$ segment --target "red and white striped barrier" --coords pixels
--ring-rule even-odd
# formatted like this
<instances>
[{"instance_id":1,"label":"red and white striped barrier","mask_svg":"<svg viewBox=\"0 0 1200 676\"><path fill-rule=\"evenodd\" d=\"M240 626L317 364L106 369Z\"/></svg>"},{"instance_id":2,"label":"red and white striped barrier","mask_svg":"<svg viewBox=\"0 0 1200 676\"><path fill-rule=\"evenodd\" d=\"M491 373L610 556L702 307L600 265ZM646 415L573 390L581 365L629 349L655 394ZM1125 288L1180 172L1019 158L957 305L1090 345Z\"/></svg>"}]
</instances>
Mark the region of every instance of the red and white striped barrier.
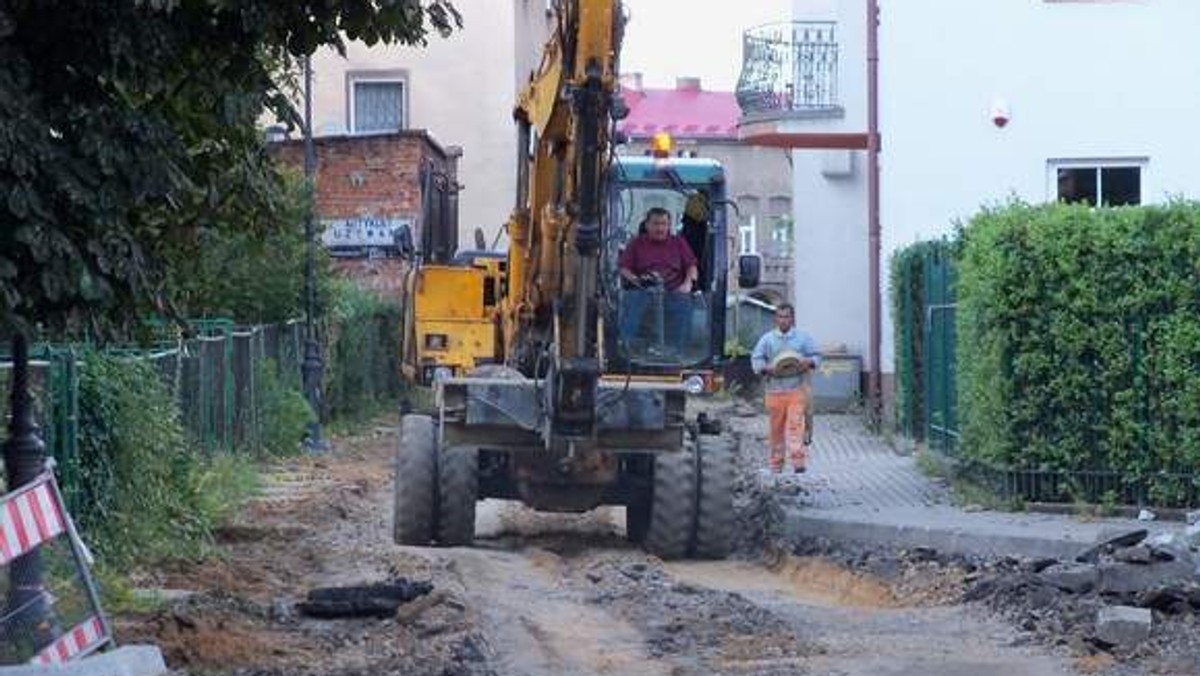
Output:
<instances>
[{"instance_id":1,"label":"red and white striped barrier","mask_svg":"<svg viewBox=\"0 0 1200 676\"><path fill-rule=\"evenodd\" d=\"M33 481L7 495L0 496L0 568L61 535L66 535L79 576L85 586L92 614L68 631L58 636L29 660L33 664L62 663L91 653L112 641L110 630L101 610L97 591L88 569L88 556L65 508L53 474L53 463L49 460L46 470Z\"/></svg>"},{"instance_id":2,"label":"red and white striped barrier","mask_svg":"<svg viewBox=\"0 0 1200 676\"><path fill-rule=\"evenodd\" d=\"M53 475L49 472L41 474L35 481L0 499L0 565L4 565L16 558L31 551L43 543L65 532L66 528L61 507L56 499L52 484Z\"/></svg>"},{"instance_id":3,"label":"red and white striped barrier","mask_svg":"<svg viewBox=\"0 0 1200 676\"><path fill-rule=\"evenodd\" d=\"M98 617L93 616L78 625L41 651L33 662L40 664L62 663L90 652L102 645L108 638L103 624Z\"/></svg>"}]
</instances>

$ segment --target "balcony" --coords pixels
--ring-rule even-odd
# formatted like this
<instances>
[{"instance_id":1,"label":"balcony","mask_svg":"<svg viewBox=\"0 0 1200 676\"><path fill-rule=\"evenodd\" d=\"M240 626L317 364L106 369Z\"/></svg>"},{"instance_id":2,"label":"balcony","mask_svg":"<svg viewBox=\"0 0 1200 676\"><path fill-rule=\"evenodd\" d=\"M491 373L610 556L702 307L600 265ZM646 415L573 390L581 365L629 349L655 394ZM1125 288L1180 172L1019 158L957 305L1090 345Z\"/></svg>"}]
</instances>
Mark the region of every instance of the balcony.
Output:
<instances>
[{"instance_id":1,"label":"balcony","mask_svg":"<svg viewBox=\"0 0 1200 676\"><path fill-rule=\"evenodd\" d=\"M839 64L841 48L837 40L837 23L830 21L767 24L744 32L742 70L736 92L737 101L742 112L738 132L739 138L744 144L791 149L829 149L862 150L868 147L868 135L847 126L846 112L839 97Z\"/></svg>"},{"instance_id":2,"label":"balcony","mask_svg":"<svg viewBox=\"0 0 1200 676\"><path fill-rule=\"evenodd\" d=\"M842 117L843 111L838 99L838 77L839 45L836 41L836 22L786 22L766 25L747 30L743 38L743 64L736 92L744 123L770 120Z\"/></svg>"}]
</instances>

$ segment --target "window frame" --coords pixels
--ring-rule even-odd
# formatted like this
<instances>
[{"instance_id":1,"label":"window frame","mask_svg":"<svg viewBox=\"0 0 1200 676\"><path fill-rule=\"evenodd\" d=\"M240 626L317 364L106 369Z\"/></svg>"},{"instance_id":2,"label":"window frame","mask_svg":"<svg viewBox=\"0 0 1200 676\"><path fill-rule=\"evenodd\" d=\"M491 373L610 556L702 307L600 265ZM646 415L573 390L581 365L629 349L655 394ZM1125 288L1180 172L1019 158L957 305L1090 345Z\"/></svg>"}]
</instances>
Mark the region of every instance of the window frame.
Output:
<instances>
[{"instance_id":1,"label":"window frame","mask_svg":"<svg viewBox=\"0 0 1200 676\"><path fill-rule=\"evenodd\" d=\"M401 88L401 94L400 129L410 129L410 93L411 89L409 71L402 69L390 69L388 70L355 70L347 71L345 75L346 85L346 104L347 128L351 134L362 134L381 133L381 130L359 130L357 126L356 103L356 87L360 84L398 84Z\"/></svg>"},{"instance_id":2,"label":"window frame","mask_svg":"<svg viewBox=\"0 0 1200 676\"><path fill-rule=\"evenodd\" d=\"M739 227L739 255L746 254L754 254L758 253L757 230L757 215L751 214L748 221L742 223Z\"/></svg>"},{"instance_id":3,"label":"window frame","mask_svg":"<svg viewBox=\"0 0 1200 676\"><path fill-rule=\"evenodd\" d=\"M1096 187L1097 207L1104 206L1103 177L1103 170L1113 168L1132 168L1138 170L1138 199L1136 207L1146 204L1146 176L1150 157L1142 156L1131 157L1083 158L1051 158L1046 161L1046 190L1047 202L1056 203L1060 201L1058 189L1058 171L1064 169L1090 169L1096 171Z\"/></svg>"}]
</instances>

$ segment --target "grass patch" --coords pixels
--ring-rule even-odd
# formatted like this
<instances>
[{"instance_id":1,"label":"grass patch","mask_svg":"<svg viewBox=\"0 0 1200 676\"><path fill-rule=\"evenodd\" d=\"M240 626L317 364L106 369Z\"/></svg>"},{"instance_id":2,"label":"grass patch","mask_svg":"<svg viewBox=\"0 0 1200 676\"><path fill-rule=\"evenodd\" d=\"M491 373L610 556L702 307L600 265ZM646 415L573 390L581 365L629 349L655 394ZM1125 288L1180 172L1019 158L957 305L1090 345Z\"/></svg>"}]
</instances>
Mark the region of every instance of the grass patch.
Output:
<instances>
[{"instance_id":1,"label":"grass patch","mask_svg":"<svg viewBox=\"0 0 1200 676\"><path fill-rule=\"evenodd\" d=\"M256 374L260 389L262 424L262 449L267 456L280 457L299 453L309 424L317 418L301 392L279 375L279 370L274 360L265 359L256 366Z\"/></svg>"},{"instance_id":2,"label":"grass patch","mask_svg":"<svg viewBox=\"0 0 1200 676\"><path fill-rule=\"evenodd\" d=\"M927 450L919 448L916 457L916 463L919 470L925 475L931 478L940 479L949 481L951 477L951 471L949 466L944 457Z\"/></svg>"},{"instance_id":3,"label":"grass patch","mask_svg":"<svg viewBox=\"0 0 1200 676\"><path fill-rule=\"evenodd\" d=\"M996 511L1026 511L1026 506L1020 498L1007 497L998 493L981 483L973 480L957 471L957 461L927 448L919 448L916 457L917 468L926 476L943 481L949 486L953 504L960 507Z\"/></svg>"},{"instance_id":4,"label":"grass patch","mask_svg":"<svg viewBox=\"0 0 1200 676\"><path fill-rule=\"evenodd\" d=\"M213 530L262 486L252 458L220 454L207 458L184 433L175 399L156 369L144 361L93 353L85 356L80 379L80 467L84 492L76 517L83 535L97 556L96 568L106 607L139 609L147 602L132 595L127 575L138 569L171 560L197 560L213 553Z\"/></svg>"},{"instance_id":5,"label":"grass patch","mask_svg":"<svg viewBox=\"0 0 1200 676\"><path fill-rule=\"evenodd\" d=\"M168 604L163 595L139 593L131 584L128 570L100 565L93 572L100 590L102 607L110 616L115 615L149 614L161 610Z\"/></svg>"}]
</instances>

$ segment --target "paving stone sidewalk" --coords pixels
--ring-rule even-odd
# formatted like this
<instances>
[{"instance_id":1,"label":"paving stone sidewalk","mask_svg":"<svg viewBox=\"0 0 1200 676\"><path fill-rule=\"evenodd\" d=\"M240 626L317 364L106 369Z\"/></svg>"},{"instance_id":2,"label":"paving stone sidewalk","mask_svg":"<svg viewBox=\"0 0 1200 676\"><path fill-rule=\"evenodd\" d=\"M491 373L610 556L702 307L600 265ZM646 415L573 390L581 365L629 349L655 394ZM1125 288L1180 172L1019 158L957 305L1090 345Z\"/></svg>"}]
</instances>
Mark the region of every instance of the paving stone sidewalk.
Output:
<instances>
[{"instance_id":1,"label":"paving stone sidewalk","mask_svg":"<svg viewBox=\"0 0 1200 676\"><path fill-rule=\"evenodd\" d=\"M1152 533L1184 530L1183 524L1164 522L1141 522L1130 519L1086 519L1065 515L967 510L955 505L945 485L922 474L913 456L899 454L883 439L870 433L857 415L825 415L816 417L814 441L810 450L807 474L774 477L764 472L761 479L796 497L785 502L785 531L792 537L818 537L897 547L929 546L940 551L975 555L1071 558L1104 536L1145 527ZM766 459L765 424L745 415L733 426L742 433L743 448Z\"/></svg>"}]
</instances>

